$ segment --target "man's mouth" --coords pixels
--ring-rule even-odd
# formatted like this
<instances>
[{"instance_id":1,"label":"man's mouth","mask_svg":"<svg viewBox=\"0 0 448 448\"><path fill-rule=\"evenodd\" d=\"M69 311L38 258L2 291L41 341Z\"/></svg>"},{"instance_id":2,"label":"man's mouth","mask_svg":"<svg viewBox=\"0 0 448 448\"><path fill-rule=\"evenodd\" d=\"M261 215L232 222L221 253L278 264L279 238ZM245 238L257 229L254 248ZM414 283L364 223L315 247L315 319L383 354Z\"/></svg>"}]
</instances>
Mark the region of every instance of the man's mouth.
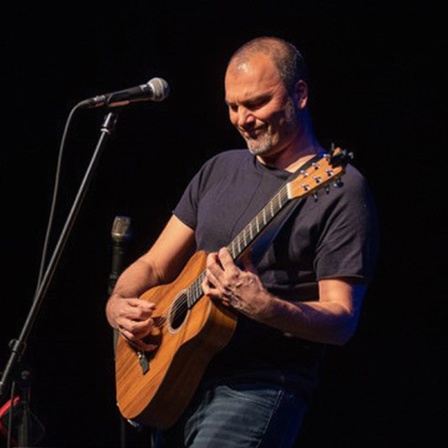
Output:
<instances>
[{"instance_id":1,"label":"man's mouth","mask_svg":"<svg viewBox=\"0 0 448 448\"><path fill-rule=\"evenodd\" d=\"M264 130L259 128L257 129L248 130L240 129L240 131L241 135L246 139L256 140L262 133L263 131Z\"/></svg>"}]
</instances>

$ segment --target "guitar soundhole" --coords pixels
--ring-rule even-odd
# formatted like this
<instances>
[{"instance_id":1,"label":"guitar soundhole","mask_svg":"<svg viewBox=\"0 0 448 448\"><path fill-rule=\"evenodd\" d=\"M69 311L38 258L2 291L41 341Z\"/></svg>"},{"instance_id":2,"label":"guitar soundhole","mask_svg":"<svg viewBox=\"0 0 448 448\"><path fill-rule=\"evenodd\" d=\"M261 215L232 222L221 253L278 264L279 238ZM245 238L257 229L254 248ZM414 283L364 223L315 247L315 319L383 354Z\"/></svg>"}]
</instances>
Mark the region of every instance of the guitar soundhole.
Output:
<instances>
[{"instance_id":1,"label":"guitar soundhole","mask_svg":"<svg viewBox=\"0 0 448 448\"><path fill-rule=\"evenodd\" d=\"M170 325L173 330L177 330L184 322L188 312L188 303L187 296L185 293L181 293L173 303L170 312Z\"/></svg>"}]
</instances>

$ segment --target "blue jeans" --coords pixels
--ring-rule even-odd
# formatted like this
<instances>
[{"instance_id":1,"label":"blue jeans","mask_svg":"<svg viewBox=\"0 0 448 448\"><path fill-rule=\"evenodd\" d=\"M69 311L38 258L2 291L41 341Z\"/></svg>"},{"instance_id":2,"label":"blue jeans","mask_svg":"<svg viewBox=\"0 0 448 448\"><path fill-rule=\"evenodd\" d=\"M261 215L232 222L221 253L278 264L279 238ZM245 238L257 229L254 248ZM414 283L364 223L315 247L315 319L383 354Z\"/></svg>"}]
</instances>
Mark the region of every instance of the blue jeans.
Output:
<instances>
[{"instance_id":1,"label":"blue jeans","mask_svg":"<svg viewBox=\"0 0 448 448\"><path fill-rule=\"evenodd\" d=\"M155 440L155 448L289 448L293 447L301 426L303 418L308 406L304 398L288 391L276 384L264 383L220 382L210 384L199 390L184 414L178 422L166 431L156 433Z\"/></svg>"}]
</instances>

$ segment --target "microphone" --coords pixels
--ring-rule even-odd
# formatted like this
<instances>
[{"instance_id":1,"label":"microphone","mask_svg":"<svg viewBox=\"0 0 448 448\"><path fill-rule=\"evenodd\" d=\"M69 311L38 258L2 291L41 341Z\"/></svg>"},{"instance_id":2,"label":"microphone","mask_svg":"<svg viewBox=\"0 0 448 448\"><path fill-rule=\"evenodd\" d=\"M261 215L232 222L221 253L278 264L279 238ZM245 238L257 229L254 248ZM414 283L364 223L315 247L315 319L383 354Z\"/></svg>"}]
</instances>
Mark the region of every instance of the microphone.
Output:
<instances>
[{"instance_id":1,"label":"microphone","mask_svg":"<svg viewBox=\"0 0 448 448\"><path fill-rule=\"evenodd\" d=\"M116 216L113 223L111 233L113 245L112 246L112 254L111 271L109 277L109 294L111 294L116 282L116 281L123 270L124 264L124 256L126 247L131 237L131 232L130 228L131 218L124 216Z\"/></svg>"},{"instance_id":2,"label":"microphone","mask_svg":"<svg viewBox=\"0 0 448 448\"><path fill-rule=\"evenodd\" d=\"M136 102L149 101L161 102L169 96L170 90L168 83L164 79L156 77L151 79L145 84L118 91L95 96L80 102L77 107L86 108L107 107L109 108L121 106Z\"/></svg>"}]
</instances>

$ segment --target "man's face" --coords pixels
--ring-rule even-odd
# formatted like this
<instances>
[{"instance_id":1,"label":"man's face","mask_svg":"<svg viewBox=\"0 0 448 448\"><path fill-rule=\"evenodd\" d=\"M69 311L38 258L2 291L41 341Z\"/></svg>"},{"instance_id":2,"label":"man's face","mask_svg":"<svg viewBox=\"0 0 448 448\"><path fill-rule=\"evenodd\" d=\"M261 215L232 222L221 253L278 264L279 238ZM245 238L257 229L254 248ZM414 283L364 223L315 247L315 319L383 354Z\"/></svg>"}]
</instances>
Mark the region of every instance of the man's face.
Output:
<instances>
[{"instance_id":1,"label":"man's face","mask_svg":"<svg viewBox=\"0 0 448 448\"><path fill-rule=\"evenodd\" d=\"M260 54L252 56L244 62L232 65L228 68L225 79L226 101L229 111L230 120L245 140L249 150L252 154L262 156L271 156L283 150L287 145L291 143L299 131L298 127L297 110L293 100L289 95L273 63L267 56Z\"/></svg>"}]
</instances>

